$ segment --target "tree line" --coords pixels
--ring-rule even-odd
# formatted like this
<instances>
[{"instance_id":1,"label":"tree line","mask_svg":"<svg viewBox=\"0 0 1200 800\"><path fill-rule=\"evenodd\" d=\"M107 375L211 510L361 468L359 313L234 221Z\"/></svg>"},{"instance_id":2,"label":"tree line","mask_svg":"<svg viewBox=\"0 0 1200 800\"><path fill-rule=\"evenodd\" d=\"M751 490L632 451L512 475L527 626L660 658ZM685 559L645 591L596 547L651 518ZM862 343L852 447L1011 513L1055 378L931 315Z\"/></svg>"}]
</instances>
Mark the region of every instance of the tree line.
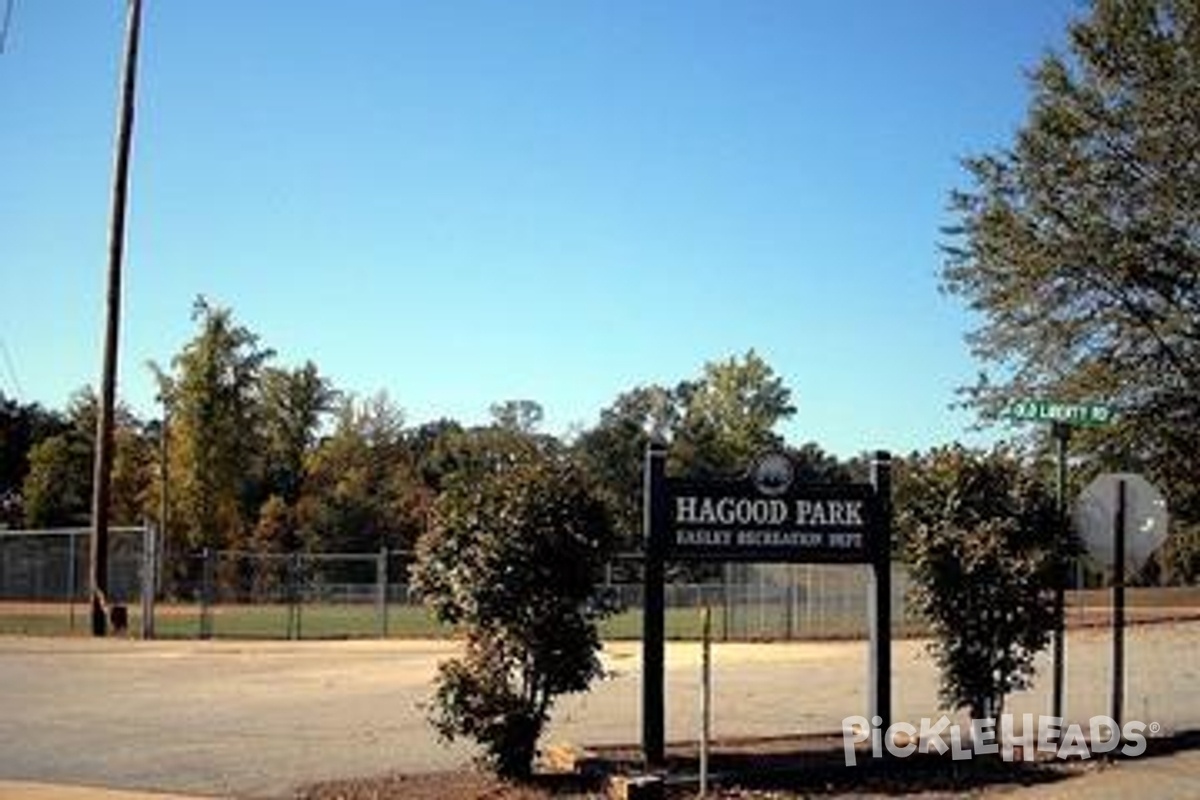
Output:
<instances>
[{"instance_id":1,"label":"tree line","mask_svg":"<svg viewBox=\"0 0 1200 800\"><path fill-rule=\"evenodd\" d=\"M382 548L411 550L427 524L429 506L453 476L481 470L516 437L568 453L591 479L626 547L635 548L640 524L641 462L651 435L671 439L676 469L713 474L739 469L758 451L786 446L777 426L795 413L789 387L755 351L706 364L697 377L669 386L639 386L619 395L592 426L563 438L541 431L543 409L534 399L503 400L492 405L488 424L468 426L450 418L412 424L387 392L362 397L339 389L312 361L289 367L227 308L200 298L193 307L194 335L166 364L152 364L162 409L157 418L143 419L123 405L117 411L110 519L114 525L156 524L166 529L168 552L187 553L207 548L263 552L376 552ZM0 396L0 524L10 528L88 526L97 403L93 391L83 388L61 412ZM811 443L795 451L814 476L839 475L846 467Z\"/></svg>"},{"instance_id":2,"label":"tree line","mask_svg":"<svg viewBox=\"0 0 1200 800\"><path fill-rule=\"evenodd\" d=\"M166 365L148 364L156 376L163 413L155 419L142 419L123 406L117 411L111 516L114 524L156 523L167 532L167 552L180 560L205 548L259 553L412 551L427 526L431 505L453 477L482 471L517 439L552 447L577 463L605 505L621 552L640 547L643 452L654 436L671 442L669 469L675 474L716 475L735 473L766 449L790 451L802 481L865 480L867 456L840 459L813 443L791 444L779 432L779 425L796 414L791 389L755 351L708 362L696 376L671 385L638 385L612 399L593 425L562 438L541 431L542 407L530 398L496 402L487 425L468 426L450 419L413 423L384 391L364 398L337 388L311 360L290 368L228 309L198 298L192 313L197 332ZM86 527L90 523L91 467L95 440L96 398L87 389L78 391L62 412L0 398L0 523L8 528ZM1176 513L1175 536L1151 568L1152 578L1191 583L1200 569L1199 528L1186 503ZM896 458L896 499L902 517L921 475L942 467L947 448ZM1011 454L1042 480L1053 472L1039 440ZM1104 465L1101 460L1076 472L1076 486Z\"/></svg>"},{"instance_id":3,"label":"tree line","mask_svg":"<svg viewBox=\"0 0 1200 800\"><path fill-rule=\"evenodd\" d=\"M812 442L789 444L777 429L796 413L792 390L755 350L704 364L697 376L669 385L638 385L616 396L592 426L560 438L540 430L544 409L532 399L495 402L488 424L468 426L449 418L410 424L400 406L384 392L363 397L338 389L311 360L290 368L228 309L198 298L193 310L195 334L166 365L150 364L158 382L162 415L144 420L123 406L117 412L110 517L115 525L154 524L167 531L166 552L178 579L187 578L188 557L206 548L265 554L317 552L372 553L383 549L412 551L428 525L431 506L453 478L483 474L522 441L563 455L578 465L605 507L620 552L640 548L642 460L652 436L671 442L669 470L675 474L718 475L737 473L758 454L769 449L786 449L796 462L799 481L866 480L868 454L841 460ZM0 397L0 525L11 528L47 528L89 525L97 399L85 388L60 412ZM977 463L995 454L972 453L954 445L896 458L896 499L901 521L915 502L915 489L931 470L942 469L950 451ZM1176 519L1174 540L1151 568L1153 577L1191 583L1200 568L1195 518ZM1040 481L1053 475L1047 455L1034 444L1008 454ZM895 548L899 555L909 531L901 524Z\"/></svg>"}]
</instances>

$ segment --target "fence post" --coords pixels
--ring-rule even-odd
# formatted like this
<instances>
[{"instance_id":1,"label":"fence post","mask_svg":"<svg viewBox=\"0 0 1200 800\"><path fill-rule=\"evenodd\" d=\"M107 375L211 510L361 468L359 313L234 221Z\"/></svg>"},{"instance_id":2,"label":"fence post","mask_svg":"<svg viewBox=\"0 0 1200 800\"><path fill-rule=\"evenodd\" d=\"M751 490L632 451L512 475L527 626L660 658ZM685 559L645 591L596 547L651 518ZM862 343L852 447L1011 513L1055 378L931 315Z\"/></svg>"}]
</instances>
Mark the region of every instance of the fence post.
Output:
<instances>
[{"instance_id":1,"label":"fence post","mask_svg":"<svg viewBox=\"0 0 1200 800\"><path fill-rule=\"evenodd\" d=\"M283 564L283 598L286 604L285 638L292 639L295 624L294 581L294 570L293 566L294 554L287 554Z\"/></svg>"},{"instance_id":2,"label":"fence post","mask_svg":"<svg viewBox=\"0 0 1200 800\"><path fill-rule=\"evenodd\" d=\"M386 639L389 633L388 626L388 560L389 552L387 546L381 548L377 558L376 578L377 586L377 613L380 629L380 638Z\"/></svg>"},{"instance_id":3,"label":"fence post","mask_svg":"<svg viewBox=\"0 0 1200 800\"><path fill-rule=\"evenodd\" d=\"M802 638L808 640L819 638L817 631L820 624L819 608L817 604L820 600L820 595L817 586L817 575L823 564L805 563L803 573L803 595L800 624L804 632Z\"/></svg>"},{"instance_id":4,"label":"fence post","mask_svg":"<svg viewBox=\"0 0 1200 800\"><path fill-rule=\"evenodd\" d=\"M785 595L784 599L785 607L785 621L786 631L785 638L788 642L795 638L794 629L795 581L795 571L793 565L788 565L787 573L788 577L785 586Z\"/></svg>"},{"instance_id":5,"label":"fence post","mask_svg":"<svg viewBox=\"0 0 1200 800\"><path fill-rule=\"evenodd\" d=\"M143 537L141 581L141 632L142 638L147 640L155 638L154 607L156 590L157 560L157 541L156 530L151 524L144 528Z\"/></svg>"},{"instance_id":6,"label":"fence post","mask_svg":"<svg viewBox=\"0 0 1200 800\"><path fill-rule=\"evenodd\" d=\"M200 617L200 639L204 640L212 638L212 625L211 612L213 581L213 551L207 547L202 550L201 583L200 598L201 602Z\"/></svg>"},{"instance_id":7,"label":"fence post","mask_svg":"<svg viewBox=\"0 0 1200 800\"><path fill-rule=\"evenodd\" d=\"M722 564L722 641L728 641L730 638L730 628L731 606L730 598L731 586L731 565L728 561Z\"/></svg>"},{"instance_id":8,"label":"fence post","mask_svg":"<svg viewBox=\"0 0 1200 800\"><path fill-rule=\"evenodd\" d=\"M300 574L299 553L291 553L288 558L287 575L288 619L288 627L287 634L289 639L296 640L302 639L301 622Z\"/></svg>"},{"instance_id":9,"label":"fence post","mask_svg":"<svg viewBox=\"0 0 1200 800\"><path fill-rule=\"evenodd\" d=\"M71 531L68 535L69 564L68 575L69 617L69 628L73 632L75 628L75 603L77 588L77 574L75 532Z\"/></svg>"}]
</instances>

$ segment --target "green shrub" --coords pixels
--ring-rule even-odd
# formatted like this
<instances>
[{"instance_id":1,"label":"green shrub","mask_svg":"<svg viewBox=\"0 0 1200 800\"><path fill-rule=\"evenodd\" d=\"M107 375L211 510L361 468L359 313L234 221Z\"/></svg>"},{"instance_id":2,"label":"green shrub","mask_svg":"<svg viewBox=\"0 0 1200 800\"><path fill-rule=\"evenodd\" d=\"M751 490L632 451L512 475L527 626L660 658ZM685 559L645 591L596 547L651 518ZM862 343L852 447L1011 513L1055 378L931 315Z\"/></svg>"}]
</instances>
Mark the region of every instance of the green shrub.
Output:
<instances>
[{"instance_id":1,"label":"green shrub","mask_svg":"<svg viewBox=\"0 0 1200 800\"><path fill-rule=\"evenodd\" d=\"M510 440L501 439L505 452L484 462L484 466L453 481L434 504L430 529L419 542L413 583L440 620L461 626L467 637L465 654L440 666L431 720L443 738L471 737L484 747L486 764L505 777L521 777L530 773L538 739L557 695L585 690L592 679L600 675L598 620L611 609L597 594L612 537L605 510L577 469L559 451L515 434Z\"/></svg>"},{"instance_id":2,"label":"green shrub","mask_svg":"<svg viewBox=\"0 0 1200 800\"><path fill-rule=\"evenodd\" d=\"M911 466L897 494L897 519L915 580L912 600L933 629L932 651L942 671L941 697L952 710L968 708L976 719L1000 715L1005 694L1027 687L1034 674L1034 658L1048 643L1055 626L1054 606L1056 513L1052 496L1012 454L1002 448L981 454L954 447L936 450Z\"/></svg>"}]
</instances>

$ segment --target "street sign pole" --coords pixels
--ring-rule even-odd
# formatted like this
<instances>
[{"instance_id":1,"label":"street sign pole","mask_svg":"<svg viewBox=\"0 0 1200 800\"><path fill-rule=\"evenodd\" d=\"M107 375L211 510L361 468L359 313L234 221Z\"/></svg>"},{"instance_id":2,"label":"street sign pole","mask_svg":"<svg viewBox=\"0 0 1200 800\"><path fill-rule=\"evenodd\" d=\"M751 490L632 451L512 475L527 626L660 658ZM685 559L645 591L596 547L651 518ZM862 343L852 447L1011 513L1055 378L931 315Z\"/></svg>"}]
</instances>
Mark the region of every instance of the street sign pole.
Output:
<instances>
[{"instance_id":1,"label":"street sign pole","mask_svg":"<svg viewBox=\"0 0 1200 800\"><path fill-rule=\"evenodd\" d=\"M1032 399L1015 401L1002 412L1002 416L1019 421L1050 422L1052 436L1056 443L1056 512L1058 516L1057 535L1054 555L1055 565L1052 717L1062 718L1064 713L1065 659L1065 594L1070 568L1070 525L1067 514L1066 497L1068 478L1067 455L1072 428L1076 426L1094 427L1109 424L1115 415L1111 407L1095 403L1069 403Z\"/></svg>"},{"instance_id":2,"label":"street sign pole","mask_svg":"<svg viewBox=\"0 0 1200 800\"><path fill-rule=\"evenodd\" d=\"M1117 500L1114 521L1113 629L1112 684L1111 714L1119 737L1122 723L1124 682L1125 570L1126 510L1127 500L1125 479L1117 482Z\"/></svg>"},{"instance_id":3,"label":"street sign pole","mask_svg":"<svg viewBox=\"0 0 1200 800\"><path fill-rule=\"evenodd\" d=\"M1063 717L1063 698L1067 667L1067 584L1070 580L1070 560L1072 553L1070 546L1070 524L1067 517L1067 450L1070 443L1070 431L1077 426L1094 427L1108 425L1116 415L1110 406L1097 403L1064 403L1039 399L1020 399L1001 412L1009 419L1030 422L1050 422L1050 435L1055 439L1057 462L1057 474L1055 484L1055 502L1058 520L1055 550L1054 633L1054 696L1051 700L1051 716Z\"/></svg>"},{"instance_id":4,"label":"street sign pole","mask_svg":"<svg viewBox=\"0 0 1200 800\"><path fill-rule=\"evenodd\" d=\"M1071 430L1068 424L1056 421L1052 426L1052 434L1056 441L1057 468L1056 487L1056 508L1058 527L1055 557L1055 625L1053 645L1053 683L1052 716L1061 719L1064 713L1065 658L1065 590L1068 577L1068 565L1067 544L1069 536L1069 525L1066 510L1066 498L1068 471L1067 456Z\"/></svg>"},{"instance_id":5,"label":"street sign pole","mask_svg":"<svg viewBox=\"0 0 1200 800\"><path fill-rule=\"evenodd\" d=\"M1119 735L1124 710L1125 688L1125 657L1126 575L1129 570L1137 570L1168 539L1170 519L1165 496L1143 476L1135 473L1105 473L1096 477L1081 493L1076 503L1075 524L1082 545L1099 564L1111 567L1112 602L1111 713Z\"/></svg>"}]
</instances>

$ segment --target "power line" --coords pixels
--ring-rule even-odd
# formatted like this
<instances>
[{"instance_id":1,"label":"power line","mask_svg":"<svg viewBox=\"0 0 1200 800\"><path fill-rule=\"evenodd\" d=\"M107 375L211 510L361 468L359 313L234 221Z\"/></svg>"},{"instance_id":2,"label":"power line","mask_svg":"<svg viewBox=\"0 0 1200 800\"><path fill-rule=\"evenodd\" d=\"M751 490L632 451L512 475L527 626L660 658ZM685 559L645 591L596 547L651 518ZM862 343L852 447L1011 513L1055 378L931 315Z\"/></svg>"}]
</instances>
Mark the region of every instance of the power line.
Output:
<instances>
[{"instance_id":1,"label":"power line","mask_svg":"<svg viewBox=\"0 0 1200 800\"><path fill-rule=\"evenodd\" d=\"M9 379L14 391L19 402L23 402L23 391L15 370L8 347L2 338L0 338L0 356L2 356Z\"/></svg>"},{"instance_id":2,"label":"power line","mask_svg":"<svg viewBox=\"0 0 1200 800\"><path fill-rule=\"evenodd\" d=\"M15 0L6 0L3 22L0 26L0 55L4 55L9 32Z\"/></svg>"}]
</instances>

